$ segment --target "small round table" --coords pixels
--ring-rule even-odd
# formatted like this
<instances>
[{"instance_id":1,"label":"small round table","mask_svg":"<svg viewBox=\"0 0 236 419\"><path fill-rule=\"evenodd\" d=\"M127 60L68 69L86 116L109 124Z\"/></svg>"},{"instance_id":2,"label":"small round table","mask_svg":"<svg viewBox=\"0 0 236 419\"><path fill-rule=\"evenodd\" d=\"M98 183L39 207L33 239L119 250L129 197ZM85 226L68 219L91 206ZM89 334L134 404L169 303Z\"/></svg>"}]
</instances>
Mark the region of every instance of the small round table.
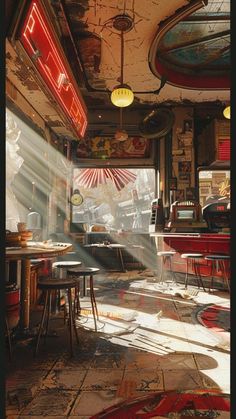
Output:
<instances>
[{"instance_id":1,"label":"small round table","mask_svg":"<svg viewBox=\"0 0 236 419\"><path fill-rule=\"evenodd\" d=\"M22 262L21 279L21 307L20 326L22 330L26 330L29 328L30 312L30 266L31 264L30 259L52 258L61 255L65 254L72 249L72 243L58 243L32 242L28 242L28 246L23 248L15 248L6 247L5 257L7 261L15 260L19 260Z\"/></svg>"}]
</instances>

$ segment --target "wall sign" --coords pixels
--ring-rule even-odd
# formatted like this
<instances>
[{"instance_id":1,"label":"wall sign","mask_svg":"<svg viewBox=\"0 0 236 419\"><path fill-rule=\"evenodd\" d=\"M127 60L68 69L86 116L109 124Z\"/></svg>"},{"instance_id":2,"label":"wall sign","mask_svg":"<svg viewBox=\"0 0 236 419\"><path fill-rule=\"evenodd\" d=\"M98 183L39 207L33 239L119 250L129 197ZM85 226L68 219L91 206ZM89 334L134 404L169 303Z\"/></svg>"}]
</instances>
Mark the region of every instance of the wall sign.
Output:
<instances>
[{"instance_id":1,"label":"wall sign","mask_svg":"<svg viewBox=\"0 0 236 419\"><path fill-rule=\"evenodd\" d=\"M23 47L33 62L43 80L66 115L69 119L75 130L79 135L79 137L83 137L87 126L86 107L80 94L77 85L68 69L69 65L59 46L60 44L43 8L42 3L38 0L34 0L30 5L19 34L19 39Z\"/></svg>"}]
</instances>

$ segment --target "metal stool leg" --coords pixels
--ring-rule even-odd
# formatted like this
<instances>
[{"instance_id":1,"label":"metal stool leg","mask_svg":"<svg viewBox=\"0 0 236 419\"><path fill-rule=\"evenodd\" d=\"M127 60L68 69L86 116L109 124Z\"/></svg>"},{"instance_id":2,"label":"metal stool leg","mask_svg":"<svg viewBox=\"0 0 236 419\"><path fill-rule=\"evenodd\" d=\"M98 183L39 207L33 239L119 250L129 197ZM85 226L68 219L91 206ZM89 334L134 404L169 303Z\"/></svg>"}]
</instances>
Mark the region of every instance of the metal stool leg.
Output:
<instances>
[{"instance_id":1,"label":"metal stool leg","mask_svg":"<svg viewBox=\"0 0 236 419\"><path fill-rule=\"evenodd\" d=\"M228 276L226 272L226 269L225 262L226 261L223 260L219 261L219 262L222 272L224 281L226 282L229 292L230 292L230 286Z\"/></svg>"},{"instance_id":2,"label":"metal stool leg","mask_svg":"<svg viewBox=\"0 0 236 419\"><path fill-rule=\"evenodd\" d=\"M164 263L163 259L164 259L162 255L161 258L161 269L160 282L159 280L160 284L163 284L163 277L164 265L163 267Z\"/></svg>"},{"instance_id":3,"label":"metal stool leg","mask_svg":"<svg viewBox=\"0 0 236 419\"><path fill-rule=\"evenodd\" d=\"M185 289L187 289L188 283L188 257L186 260L186 267L185 282L185 286L184 284Z\"/></svg>"},{"instance_id":4,"label":"metal stool leg","mask_svg":"<svg viewBox=\"0 0 236 419\"><path fill-rule=\"evenodd\" d=\"M45 331L44 340L46 343L46 339L48 332L49 321L51 310L51 292L49 292L49 299L47 307L48 307L46 317L46 326Z\"/></svg>"},{"instance_id":5,"label":"metal stool leg","mask_svg":"<svg viewBox=\"0 0 236 419\"><path fill-rule=\"evenodd\" d=\"M73 355L73 343L72 339L73 327L73 321L72 306L72 302L71 291L72 290L68 289L68 295L69 313L69 326L70 344L70 348L71 358Z\"/></svg>"},{"instance_id":6,"label":"metal stool leg","mask_svg":"<svg viewBox=\"0 0 236 419\"><path fill-rule=\"evenodd\" d=\"M8 345L8 347L9 358L11 361L12 357L12 351L11 340L10 331L9 329L7 317L5 317L5 323L7 335Z\"/></svg>"},{"instance_id":7,"label":"metal stool leg","mask_svg":"<svg viewBox=\"0 0 236 419\"><path fill-rule=\"evenodd\" d=\"M192 260L192 265L196 280L197 280L198 287L200 290L200 283L198 273L198 265L195 259Z\"/></svg>"},{"instance_id":8,"label":"metal stool leg","mask_svg":"<svg viewBox=\"0 0 236 419\"><path fill-rule=\"evenodd\" d=\"M90 275L90 297L92 309L94 321L95 329L95 331L97 331L96 314L98 320L98 313L96 303L94 292L93 285L93 275Z\"/></svg>"},{"instance_id":9,"label":"metal stool leg","mask_svg":"<svg viewBox=\"0 0 236 419\"><path fill-rule=\"evenodd\" d=\"M174 272L172 268L172 258L173 257L169 256L169 264L170 272L173 284L176 284L176 279L174 275Z\"/></svg>"},{"instance_id":10,"label":"metal stool leg","mask_svg":"<svg viewBox=\"0 0 236 419\"><path fill-rule=\"evenodd\" d=\"M202 287L205 292L206 292L206 290L203 283L200 270L200 262L199 264L198 260L194 259L194 270L197 280L198 284L198 288Z\"/></svg>"},{"instance_id":11,"label":"metal stool leg","mask_svg":"<svg viewBox=\"0 0 236 419\"><path fill-rule=\"evenodd\" d=\"M216 270L216 265L214 260L212 260L211 263L211 279L208 292L210 293L212 288L213 288L214 271L215 268Z\"/></svg>"},{"instance_id":12,"label":"metal stool leg","mask_svg":"<svg viewBox=\"0 0 236 419\"><path fill-rule=\"evenodd\" d=\"M45 318L47 308L49 293L48 289L46 292L44 305L43 312L40 324L37 338L36 345L34 353L35 355L36 356L38 352L39 343L43 328L43 326Z\"/></svg>"}]
</instances>

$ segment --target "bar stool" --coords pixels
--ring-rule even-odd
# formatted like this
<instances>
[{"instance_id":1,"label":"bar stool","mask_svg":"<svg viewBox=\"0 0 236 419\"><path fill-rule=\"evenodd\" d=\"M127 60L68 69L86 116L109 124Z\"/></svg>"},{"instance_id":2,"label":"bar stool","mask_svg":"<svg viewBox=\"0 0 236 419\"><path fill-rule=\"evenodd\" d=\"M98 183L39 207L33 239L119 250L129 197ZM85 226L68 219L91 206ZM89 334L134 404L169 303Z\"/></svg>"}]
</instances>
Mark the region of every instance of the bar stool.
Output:
<instances>
[{"instance_id":1,"label":"bar stool","mask_svg":"<svg viewBox=\"0 0 236 419\"><path fill-rule=\"evenodd\" d=\"M230 293L230 287L229 280L225 264L226 261L230 261L230 256L226 255L222 255L213 254L205 256L205 260L207 260L211 261L211 280L209 288L209 292L211 292L211 290L213 287L214 271L217 272L219 267L222 272L222 275L223 279L227 286Z\"/></svg>"},{"instance_id":2,"label":"bar stool","mask_svg":"<svg viewBox=\"0 0 236 419\"><path fill-rule=\"evenodd\" d=\"M197 280L198 286L198 288L200 288L200 284L205 292L206 292L206 290L203 283L200 271L200 268L199 259L203 258L203 254L199 253L183 253L182 255L181 253L181 258L186 259L186 266L185 285L185 289L187 289L189 276L188 268L189 264L188 262L190 261L192 263L192 267L194 271L195 276Z\"/></svg>"},{"instance_id":3,"label":"bar stool","mask_svg":"<svg viewBox=\"0 0 236 419\"><path fill-rule=\"evenodd\" d=\"M57 261L52 264L53 272L53 277L58 278L66 278L67 276L67 271L69 268L78 267L80 264L81 266L81 261ZM56 312L60 311L60 305L61 295L60 290L58 290L58 294L56 297ZM66 318L66 303L64 306L64 322Z\"/></svg>"},{"instance_id":4,"label":"bar stool","mask_svg":"<svg viewBox=\"0 0 236 419\"><path fill-rule=\"evenodd\" d=\"M78 344L79 342L75 321L72 305L71 289L77 287L77 283L74 280L65 278L56 279L52 279L45 279L38 282L38 288L44 291L45 295L44 306L41 320L37 337L35 350L35 354L37 356L40 339L43 329L45 318L46 316L46 322L45 339L48 332L48 328L50 316L51 302L51 295L52 291L65 290L68 296L69 314L69 320L68 322L70 338L70 352L72 357L73 355L72 337L73 327L76 338Z\"/></svg>"},{"instance_id":5,"label":"bar stool","mask_svg":"<svg viewBox=\"0 0 236 419\"><path fill-rule=\"evenodd\" d=\"M170 271L173 283L176 284L176 280L172 267L172 259L174 254L176 254L176 252L174 251L161 251L157 252L157 257L158 255L161 259L161 272L160 279L158 282L161 284L163 284L164 268L164 267L168 260L169 262L169 271Z\"/></svg>"},{"instance_id":6,"label":"bar stool","mask_svg":"<svg viewBox=\"0 0 236 419\"><path fill-rule=\"evenodd\" d=\"M100 270L99 268L87 267L75 267L77 268L68 269L68 276L71 276L76 282L77 286L75 292L75 301L74 299L75 312L80 315L81 310L79 298L80 290L80 277L82 277L82 294L81 292L82 297L86 296L87 294L87 286L86 281L88 276L89 278L90 299L91 303L92 310L94 321L95 331L97 331L97 326L96 317L98 321L99 319L97 307L94 291L93 282L93 276L99 272Z\"/></svg>"},{"instance_id":7,"label":"bar stool","mask_svg":"<svg viewBox=\"0 0 236 419\"><path fill-rule=\"evenodd\" d=\"M55 276L55 277L64 278L67 276L67 271L69 268L73 268L78 266L81 265L81 261L57 261L59 262L54 262L52 265ZM59 275L57 275L57 270L58 272Z\"/></svg>"}]
</instances>

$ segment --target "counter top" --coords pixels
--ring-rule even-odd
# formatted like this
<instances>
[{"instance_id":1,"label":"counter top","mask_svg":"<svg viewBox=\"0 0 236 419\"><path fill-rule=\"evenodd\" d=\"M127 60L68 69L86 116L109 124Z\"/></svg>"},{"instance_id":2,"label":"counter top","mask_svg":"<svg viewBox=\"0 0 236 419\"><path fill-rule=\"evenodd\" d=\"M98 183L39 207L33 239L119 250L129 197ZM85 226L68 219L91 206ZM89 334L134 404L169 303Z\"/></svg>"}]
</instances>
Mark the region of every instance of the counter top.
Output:
<instances>
[{"instance_id":1,"label":"counter top","mask_svg":"<svg viewBox=\"0 0 236 419\"><path fill-rule=\"evenodd\" d=\"M166 237L185 238L197 238L216 239L222 239L229 240L230 236L230 233L202 233L186 232L182 233L166 232L154 232L149 234L152 237Z\"/></svg>"}]
</instances>

